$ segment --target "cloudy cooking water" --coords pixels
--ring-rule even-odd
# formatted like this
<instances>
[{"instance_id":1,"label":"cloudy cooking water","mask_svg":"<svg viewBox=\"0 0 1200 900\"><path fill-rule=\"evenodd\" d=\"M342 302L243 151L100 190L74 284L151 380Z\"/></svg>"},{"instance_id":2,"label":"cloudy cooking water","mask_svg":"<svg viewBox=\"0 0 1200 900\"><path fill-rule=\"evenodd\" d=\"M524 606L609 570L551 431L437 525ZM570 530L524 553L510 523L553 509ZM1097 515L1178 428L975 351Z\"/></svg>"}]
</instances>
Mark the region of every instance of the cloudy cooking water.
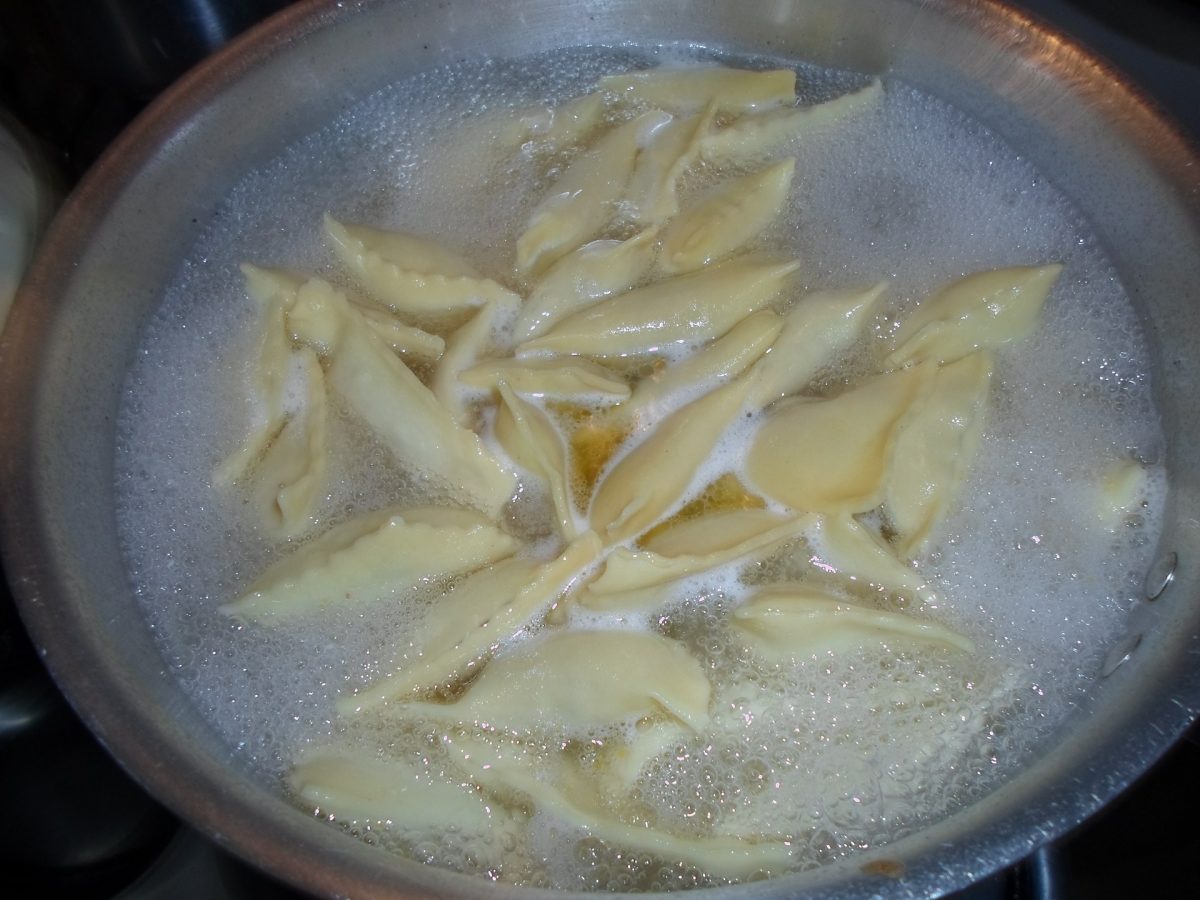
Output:
<instances>
[{"instance_id":1,"label":"cloudy cooking water","mask_svg":"<svg viewBox=\"0 0 1200 900\"><path fill-rule=\"evenodd\" d=\"M688 582L664 618L645 621L685 641L713 672L717 738L682 742L649 765L639 791L647 810L695 833L744 827L798 838L797 867L813 865L863 846L895 838L991 788L1028 758L1036 741L1068 714L1121 628L1155 542L1165 487L1155 471L1140 526L1109 531L1093 518L1096 484L1106 463L1134 454L1156 460L1162 437L1149 397L1147 348L1115 273L1079 215L1020 156L977 124L936 100L890 81L881 110L800 145L792 204L761 242L800 255L803 288L864 287L887 278L886 313L874 324L874 343L850 354L848 372L866 371L895 320L931 289L965 273L998 266L1060 261L1066 267L1034 337L999 352L987 429L966 494L923 570L941 594L938 608L911 608L973 636L977 657L904 653L808 664L777 673L742 658L720 615L754 582L805 568L794 555ZM241 498L212 490L210 474L248 429L248 408L229 399L246 393L254 318L237 267L243 261L308 271L345 283L321 242L321 214L430 235L465 253L482 272L510 284L511 249L547 177L527 155L501 156L488 138L514 111L583 94L598 77L654 58L653 51L588 49L558 52L522 62L473 62L427 73L385 89L241 181L181 268L152 323L129 377L117 458L121 536L133 584L168 661L202 711L264 778L278 778L300 747L323 744L334 731L333 699L372 680L421 604L414 597L318 616L309 625L240 628L216 611L261 572L272 551ZM320 514L323 526L400 499L423 497L414 477L396 469L365 429L340 412L330 435L341 472ZM546 870L521 875L550 885L667 887L706 882L694 873L625 872L610 851L589 844L563 852L561 825L539 819L521 841L557 860ZM507 836L484 848L455 840L435 851L422 841L406 849L450 867L479 869ZM858 77L800 68L801 96L822 99L863 83ZM748 431L724 439L710 474L735 468Z\"/></svg>"}]
</instances>

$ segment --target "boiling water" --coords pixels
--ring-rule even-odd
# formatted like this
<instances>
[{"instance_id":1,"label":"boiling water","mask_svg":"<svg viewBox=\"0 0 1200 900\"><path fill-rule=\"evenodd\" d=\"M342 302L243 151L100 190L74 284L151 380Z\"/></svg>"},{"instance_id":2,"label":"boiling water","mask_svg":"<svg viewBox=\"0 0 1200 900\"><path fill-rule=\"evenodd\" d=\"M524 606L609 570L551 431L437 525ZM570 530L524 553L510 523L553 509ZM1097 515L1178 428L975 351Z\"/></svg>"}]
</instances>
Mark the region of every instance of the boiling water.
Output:
<instances>
[{"instance_id":1,"label":"boiling water","mask_svg":"<svg viewBox=\"0 0 1200 900\"><path fill-rule=\"evenodd\" d=\"M761 243L800 255L804 289L864 286L888 279L887 310L830 380L868 368L904 311L933 288L973 270L1056 261L1066 266L1034 337L999 352L987 430L965 495L922 568L942 599L910 610L971 635L979 650L971 659L939 652L871 654L774 670L745 659L722 614L753 584L794 574L805 560L784 552L744 570L686 581L673 604L640 623L686 642L712 675L714 734L670 746L648 765L636 788L639 815L681 833L786 835L796 843L795 868L804 868L900 837L992 789L1029 759L1037 742L1066 717L1097 674L1105 649L1119 636L1156 538L1165 484L1152 464L1146 503L1114 533L1095 517L1096 485L1106 464L1133 456L1151 464L1161 456L1161 433L1149 396L1147 348L1116 276L1084 221L1019 155L962 114L901 84L888 83L883 107L799 147L794 202ZM585 93L599 75L642 65L654 52L593 50L554 53L528 61L472 63L425 74L382 91L241 181L181 269L151 325L129 376L117 458L121 535L132 582L171 666L201 710L265 779L281 779L298 752L338 740L378 745L436 769L441 759L420 731L346 723L334 717L334 698L374 680L421 600L408 597L272 628L238 626L216 610L244 590L276 552L239 496L212 489L211 473L248 431L247 388L254 322L237 267L243 260L344 279L321 244L320 215L423 233L464 251L484 274L510 284L511 250L556 161L497 149L495 131L511 113ZM360 828L365 837L434 863L498 878L573 888L670 888L714 883L704 872L620 852L537 815L527 827L479 841ZM355 420L340 414L331 440L339 469L316 530L382 504L428 500ZM856 76L800 69L803 98L818 101L862 84ZM724 440L713 473L735 467L745 434Z\"/></svg>"}]
</instances>

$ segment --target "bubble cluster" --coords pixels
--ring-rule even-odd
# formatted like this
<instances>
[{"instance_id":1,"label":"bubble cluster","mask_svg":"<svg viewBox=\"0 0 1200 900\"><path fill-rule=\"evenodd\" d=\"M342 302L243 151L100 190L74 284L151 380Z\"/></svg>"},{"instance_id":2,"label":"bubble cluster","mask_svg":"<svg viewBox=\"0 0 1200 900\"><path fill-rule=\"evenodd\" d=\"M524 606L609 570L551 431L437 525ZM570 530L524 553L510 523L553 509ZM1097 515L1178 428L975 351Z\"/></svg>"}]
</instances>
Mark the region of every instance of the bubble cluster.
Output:
<instances>
[{"instance_id":1,"label":"bubble cluster","mask_svg":"<svg viewBox=\"0 0 1200 900\"><path fill-rule=\"evenodd\" d=\"M682 834L784 836L796 845L795 867L809 868L902 836L978 798L1014 772L1095 678L1106 648L1118 637L1155 540L1167 487L1154 464L1144 505L1115 526L1094 513L1099 473L1115 459L1160 460L1162 438L1148 383L1148 349L1118 276L1079 214L1018 154L956 109L891 81L879 110L799 145L794 201L761 243L800 256L804 289L890 284L871 334L826 377L830 389L873 368L904 312L938 286L969 272L999 266L1061 261L1066 268L1034 337L1001 350L985 436L964 496L922 567L942 599L916 611L970 635L980 649L974 657L899 649L769 668L746 655L725 615L753 585L805 569L801 543L767 561L684 583L675 602L641 623L685 642L712 677L714 729L663 752L645 768L636 787L638 815ZM321 214L424 233L465 253L482 273L515 288L509 253L529 211L562 162L503 140L513 116L585 92L598 76L653 59L653 50L589 48L555 52L527 60L467 62L420 75L385 89L242 179L178 271L130 369L116 461L121 539L132 585L170 666L206 717L265 778L280 780L299 751L345 737L332 708L337 695L368 683L404 652L402 635L447 584L278 629L243 627L218 612L278 553L236 494L213 489L212 472L250 429L254 411L247 406L254 315L236 267L244 261L303 270L345 283L321 242ZM498 880L580 889L667 890L718 883L703 872L612 847L538 811L487 836L415 835L382 825L356 826L362 838L432 863ZM406 500L429 503L428 484L395 464L354 418L336 409L332 456L341 467L319 512L321 530L358 512ZM349 737L384 753L415 754L432 768L449 765L427 732L363 728ZM750 419L723 440L696 482L736 470L757 420ZM856 75L799 68L803 97L823 100L862 83ZM530 488L514 506L516 529L535 537L547 499ZM669 50L660 59L712 56L708 51ZM703 170L682 193L704 189Z\"/></svg>"}]
</instances>

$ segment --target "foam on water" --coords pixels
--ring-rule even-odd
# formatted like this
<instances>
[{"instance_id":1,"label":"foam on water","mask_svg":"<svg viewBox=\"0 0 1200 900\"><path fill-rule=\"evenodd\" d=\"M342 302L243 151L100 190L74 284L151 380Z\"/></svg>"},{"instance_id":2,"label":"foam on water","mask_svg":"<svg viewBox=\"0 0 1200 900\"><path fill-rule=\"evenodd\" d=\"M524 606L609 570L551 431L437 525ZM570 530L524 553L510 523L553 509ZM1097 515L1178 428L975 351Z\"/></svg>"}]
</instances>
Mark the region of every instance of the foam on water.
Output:
<instances>
[{"instance_id":1,"label":"foam on water","mask_svg":"<svg viewBox=\"0 0 1200 900\"><path fill-rule=\"evenodd\" d=\"M1066 266L1034 337L999 352L987 429L963 500L922 567L942 599L908 610L966 632L981 649L970 660L948 653L869 653L855 659L813 659L779 671L749 660L723 615L756 581L806 566L803 541L773 560L693 579L656 615L624 619L683 640L714 676L714 734L682 741L648 765L636 789L645 815L682 832L787 835L797 843L796 866L802 869L901 836L984 793L1016 770L1095 678L1105 649L1118 635L1153 548L1166 487L1154 465L1146 505L1114 532L1092 513L1099 474L1114 459L1161 459L1161 432L1149 397L1147 347L1115 272L1078 215L1018 154L951 108L901 84L889 83L881 109L800 146L792 203L761 245L799 255L803 290L891 282L870 339L851 351L829 379L833 386L870 369L905 310L939 285L980 268L1058 261ZM249 386L254 317L237 268L242 261L308 271L345 283L320 241L321 214L424 233L464 252L480 271L515 288L510 253L521 227L561 160L505 148L500 138L514 111L557 102L588 90L600 74L625 70L653 55L631 49L562 51L522 62L476 62L424 74L383 91L243 179L178 273L131 369L121 416L117 468L121 536L132 583L172 669L203 713L267 779L280 779L300 749L326 744L347 728L333 716L335 696L370 682L390 660L396 642L444 587L279 628L242 627L216 611L247 586L277 552L239 496L212 489L211 473L249 431ZM685 866L636 861L541 814L526 828L502 828L489 837L400 835L363 825L362 836L435 863L508 880L571 887L673 888L719 881ZM319 512L322 529L359 511L408 500L428 502L419 479L397 468L361 425L339 408L331 433L339 474ZM348 737L438 766L448 765L419 730L351 725ZM696 484L737 468L756 419L725 437ZM814 100L860 85L854 75L799 70ZM516 504L531 535L548 506L533 490Z\"/></svg>"}]
</instances>

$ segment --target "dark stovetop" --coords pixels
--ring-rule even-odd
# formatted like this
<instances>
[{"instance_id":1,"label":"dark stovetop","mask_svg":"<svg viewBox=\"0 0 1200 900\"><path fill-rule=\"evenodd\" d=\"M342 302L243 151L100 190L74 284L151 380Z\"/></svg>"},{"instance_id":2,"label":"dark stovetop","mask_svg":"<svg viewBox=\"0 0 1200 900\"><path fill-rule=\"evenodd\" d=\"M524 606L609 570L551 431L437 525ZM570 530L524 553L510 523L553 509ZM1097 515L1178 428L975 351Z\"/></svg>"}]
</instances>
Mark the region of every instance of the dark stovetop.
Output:
<instances>
[{"instance_id":1,"label":"dark stovetop","mask_svg":"<svg viewBox=\"0 0 1200 900\"><path fill-rule=\"evenodd\" d=\"M0 793L6 814L0 818L0 871L10 886L8 896L36 895L94 900L198 900L300 897L297 893L236 860L160 807L137 787L91 738L43 671L0 579ZM262 16L286 4L286 0L215 3L210 0L105 0L83 5L68 0L12 0L0 4L0 100L41 142L69 184L78 178L113 136L148 100L195 61ZM1053 845L958 895L963 900L1192 895L1200 885L1200 728L1195 728L1154 769L1099 815ZM1188 0L1131 3L1113 0L1025 0L1016 4L1057 25L1126 71L1200 143L1200 8Z\"/></svg>"}]
</instances>

